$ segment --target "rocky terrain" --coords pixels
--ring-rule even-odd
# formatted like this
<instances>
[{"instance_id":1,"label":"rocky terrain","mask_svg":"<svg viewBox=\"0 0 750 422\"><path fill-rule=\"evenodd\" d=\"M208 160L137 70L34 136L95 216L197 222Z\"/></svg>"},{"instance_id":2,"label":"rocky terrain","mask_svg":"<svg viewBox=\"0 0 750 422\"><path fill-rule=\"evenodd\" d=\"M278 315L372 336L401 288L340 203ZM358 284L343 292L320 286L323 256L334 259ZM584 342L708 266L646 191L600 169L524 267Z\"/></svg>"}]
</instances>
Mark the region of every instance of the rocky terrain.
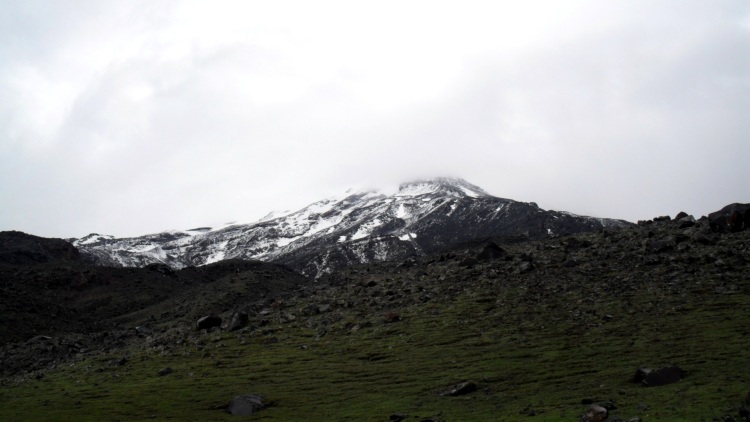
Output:
<instances>
[{"instance_id":1,"label":"rocky terrain","mask_svg":"<svg viewBox=\"0 0 750 422\"><path fill-rule=\"evenodd\" d=\"M403 184L395 194L387 195L377 192L349 192L341 197L324 199L295 212L273 213L260 221L248 224L232 224L218 228L206 227L183 231L171 231L132 238L118 238L96 234L71 240L87 261L98 265L137 267L152 263L162 263L176 269L188 266L198 266L229 258L262 260L282 263L307 276L315 277L349 265L380 261L393 261L433 253L459 243L493 237L511 237L525 240L542 238L552 234L570 234L605 228L624 227L630 223L619 220L578 216L570 213L542 210L535 204L494 197L480 188L461 179L438 178Z\"/></svg>"},{"instance_id":2,"label":"rocky terrain","mask_svg":"<svg viewBox=\"0 0 750 422\"><path fill-rule=\"evenodd\" d=\"M157 263L143 268L110 268L86 265L73 250L56 241L12 232L2 234L2 324L0 420L223 420L247 413L250 420L355 420L392 421L521 420L646 421L697 420L749 421L750 363L750 238L748 206L734 204L698 220L683 213L623 227L523 241L502 236L465 243L459 247L400 260L347 266L312 280L278 264L233 260L175 270Z\"/></svg>"}]
</instances>

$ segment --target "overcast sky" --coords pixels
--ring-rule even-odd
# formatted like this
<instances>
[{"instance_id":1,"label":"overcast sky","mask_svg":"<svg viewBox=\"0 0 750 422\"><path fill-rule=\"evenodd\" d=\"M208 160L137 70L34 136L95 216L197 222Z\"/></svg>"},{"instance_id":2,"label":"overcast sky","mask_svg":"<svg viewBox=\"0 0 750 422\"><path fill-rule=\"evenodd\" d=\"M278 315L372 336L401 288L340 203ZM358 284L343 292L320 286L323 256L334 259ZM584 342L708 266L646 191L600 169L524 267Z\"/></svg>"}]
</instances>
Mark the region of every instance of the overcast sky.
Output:
<instances>
[{"instance_id":1,"label":"overcast sky","mask_svg":"<svg viewBox=\"0 0 750 422\"><path fill-rule=\"evenodd\" d=\"M684 211L700 216L732 202L750 202L750 2L746 0L604 1L340 1L0 1L0 230L19 230L46 237L80 237L92 232L125 236L258 219L272 210L295 209L351 188L393 188L403 181L436 176L460 176L496 196L537 203L543 208L633 221Z\"/></svg>"}]
</instances>

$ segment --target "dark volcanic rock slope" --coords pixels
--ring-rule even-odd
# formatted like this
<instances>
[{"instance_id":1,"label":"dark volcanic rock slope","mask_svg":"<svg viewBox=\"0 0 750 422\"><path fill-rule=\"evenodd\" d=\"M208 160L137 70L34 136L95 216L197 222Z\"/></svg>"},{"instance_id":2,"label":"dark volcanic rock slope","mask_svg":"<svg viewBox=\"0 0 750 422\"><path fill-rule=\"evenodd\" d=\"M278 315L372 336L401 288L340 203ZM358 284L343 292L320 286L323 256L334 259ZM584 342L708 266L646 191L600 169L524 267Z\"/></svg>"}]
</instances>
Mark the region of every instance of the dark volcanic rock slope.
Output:
<instances>
[{"instance_id":1,"label":"dark volcanic rock slope","mask_svg":"<svg viewBox=\"0 0 750 422\"><path fill-rule=\"evenodd\" d=\"M64 317L74 320L93 314L103 325L89 327L80 337L49 328L0 345L0 385L7 386L0 420L19 420L43 390L52 403L34 409L46 420L63 420L56 411L96 411L100 417L148 420L163 401L161 393L171 388L175 405L156 416L178 420L216 420L242 385L276 403L265 411L271 420L362 420L387 420L407 409L412 420L525 420L534 415L541 420L576 420L591 405L610 410L609 420L746 420L747 375L750 297L750 229L712 230L708 220L682 215L677 219L664 217L629 227L517 242L494 241L395 262L358 264L320 276L315 282L298 281L286 268L268 263L228 261L171 272L163 265L144 268L88 268L61 261L24 267L0 265L17 272L16 287L5 286L1 297L17 298L23 284L35 289L54 280L50 272L79 268L71 275L89 277L80 290L61 286L48 289L56 296L70 296ZM682 378L672 385L658 386L633 380L642 367L674 371ZM122 408L122 395L105 393L90 401L93 382L103 391L150 389L134 398L134 405ZM196 318L205 314L223 318L223 326L196 330ZM240 309L246 310L245 326L232 332L225 323ZM43 306L29 295L23 309ZM110 282L101 283L95 274L108 275ZM139 291L159 297L138 299ZM287 284L285 291L272 287ZM113 302L99 301L111 295Z\"/></svg>"},{"instance_id":2,"label":"dark volcanic rock slope","mask_svg":"<svg viewBox=\"0 0 750 422\"><path fill-rule=\"evenodd\" d=\"M197 268L190 267L175 271L163 264L151 264L143 268L130 268L94 266L81 261L74 247L62 239L47 239L16 232L0 232L0 257L4 257L0 264L0 344L12 341L25 340L37 335L48 336L61 333L86 333L110 330L126 324L151 324L193 321L204 314L244 306L248 303L279 295L295 288L307 280L285 266L256 261L226 260Z\"/></svg>"},{"instance_id":3,"label":"dark volcanic rock slope","mask_svg":"<svg viewBox=\"0 0 750 422\"><path fill-rule=\"evenodd\" d=\"M202 228L185 231L173 231L133 238L120 239L94 234L73 241L89 261L103 265L138 266L156 262L165 263L175 268L206 264L229 258L252 259L283 262L309 276L316 276L351 264L402 259L427 254L458 243L493 237L522 237L526 239L537 239L552 235L568 234L629 225L625 221L578 216L569 213L543 210L533 203L526 203L491 196L480 188L460 179L439 178L404 184L394 196L371 192L350 193L343 197L322 200L295 212L271 216L251 224L238 224L218 229Z\"/></svg>"}]
</instances>

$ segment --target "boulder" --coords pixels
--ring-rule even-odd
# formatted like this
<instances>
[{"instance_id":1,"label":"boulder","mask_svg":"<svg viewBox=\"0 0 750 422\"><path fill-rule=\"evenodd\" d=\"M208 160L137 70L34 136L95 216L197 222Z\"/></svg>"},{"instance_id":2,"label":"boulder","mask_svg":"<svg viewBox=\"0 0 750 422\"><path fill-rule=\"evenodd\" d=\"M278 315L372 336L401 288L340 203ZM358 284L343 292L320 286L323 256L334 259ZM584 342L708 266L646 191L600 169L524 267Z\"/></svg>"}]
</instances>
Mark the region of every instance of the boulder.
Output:
<instances>
[{"instance_id":1,"label":"boulder","mask_svg":"<svg viewBox=\"0 0 750 422\"><path fill-rule=\"evenodd\" d=\"M220 327L222 323L222 319L218 316L214 315L208 315L210 316L205 316L199 319L196 324L198 330L205 329L210 329L214 327Z\"/></svg>"},{"instance_id":2,"label":"boulder","mask_svg":"<svg viewBox=\"0 0 750 422\"><path fill-rule=\"evenodd\" d=\"M669 366L671 367L666 367L656 370L652 370L648 368L638 368L634 376L633 381L648 387L668 385L680 381L686 373L678 366Z\"/></svg>"},{"instance_id":3,"label":"boulder","mask_svg":"<svg viewBox=\"0 0 750 422\"><path fill-rule=\"evenodd\" d=\"M518 272L522 274L530 272L534 267L532 263L527 261L522 261L518 268Z\"/></svg>"},{"instance_id":4,"label":"boulder","mask_svg":"<svg viewBox=\"0 0 750 422\"><path fill-rule=\"evenodd\" d=\"M244 311L237 311L233 313L233 314L227 327L227 330L231 331L235 331L243 328L248 325L249 319L248 313Z\"/></svg>"},{"instance_id":5,"label":"boulder","mask_svg":"<svg viewBox=\"0 0 750 422\"><path fill-rule=\"evenodd\" d=\"M581 422L601 422L605 421L608 417L608 410L604 407L597 405L591 405L584 415L580 419Z\"/></svg>"},{"instance_id":6,"label":"boulder","mask_svg":"<svg viewBox=\"0 0 750 422\"><path fill-rule=\"evenodd\" d=\"M244 395L239 395L234 397L227 408L227 411L231 414L237 416L248 416L257 413L265 407L261 396L254 394L248 394Z\"/></svg>"},{"instance_id":7,"label":"boulder","mask_svg":"<svg viewBox=\"0 0 750 422\"><path fill-rule=\"evenodd\" d=\"M474 392L477 390L477 386L474 382L470 381L465 381L455 385L450 389L442 393L442 395L447 396L459 396L469 394Z\"/></svg>"},{"instance_id":8,"label":"boulder","mask_svg":"<svg viewBox=\"0 0 750 422\"><path fill-rule=\"evenodd\" d=\"M134 328L135 333L137 337L147 337L153 334L153 330L145 326L138 326Z\"/></svg>"},{"instance_id":9,"label":"boulder","mask_svg":"<svg viewBox=\"0 0 750 422\"><path fill-rule=\"evenodd\" d=\"M731 232L738 232L750 228L750 204L745 204L736 203L725 206L721 210L708 214L709 226L712 231L720 233Z\"/></svg>"}]
</instances>

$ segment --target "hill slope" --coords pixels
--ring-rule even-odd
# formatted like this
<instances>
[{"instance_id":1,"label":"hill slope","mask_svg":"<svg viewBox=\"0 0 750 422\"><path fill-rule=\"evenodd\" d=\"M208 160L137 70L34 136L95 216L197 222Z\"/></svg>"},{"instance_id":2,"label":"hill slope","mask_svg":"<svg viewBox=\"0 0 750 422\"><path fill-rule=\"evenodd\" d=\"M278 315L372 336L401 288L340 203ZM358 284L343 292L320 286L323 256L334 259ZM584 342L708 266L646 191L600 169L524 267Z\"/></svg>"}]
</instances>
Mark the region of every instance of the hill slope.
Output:
<instances>
[{"instance_id":1,"label":"hill slope","mask_svg":"<svg viewBox=\"0 0 750 422\"><path fill-rule=\"evenodd\" d=\"M743 401L750 391L747 364L750 360L748 316L750 304L750 231L714 233L706 220L695 222L688 217L674 221L658 220L633 227L510 243L497 242L389 263L369 263L332 272L285 292L268 292L267 297L220 295L228 289L249 285L244 269L225 275L222 283L201 282L199 295L174 296L149 306L147 313L130 315L119 331L75 337L59 332L49 332L51 339L8 343L0 349L4 369L21 357L37 360L29 373L23 371L1 378L0 411L1 420L234 420L225 410L234 395L256 393L270 406L248 420L280 421L397 420L404 414L410 420L457 421L527 420L576 421L593 402L609 409L609 420L677 421L692 420L743 420ZM198 330L180 307L212 305L195 300L202 297L219 297L212 312L227 319L242 303L251 310L247 327L237 330ZM638 367L662 368L674 365L684 371L684 378L668 385L648 387L632 379ZM88 347L66 357L40 361L75 339ZM444 394L467 380L476 386L456 395ZM141 336L132 328L144 323L154 332Z\"/></svg>"}]
</instances>

